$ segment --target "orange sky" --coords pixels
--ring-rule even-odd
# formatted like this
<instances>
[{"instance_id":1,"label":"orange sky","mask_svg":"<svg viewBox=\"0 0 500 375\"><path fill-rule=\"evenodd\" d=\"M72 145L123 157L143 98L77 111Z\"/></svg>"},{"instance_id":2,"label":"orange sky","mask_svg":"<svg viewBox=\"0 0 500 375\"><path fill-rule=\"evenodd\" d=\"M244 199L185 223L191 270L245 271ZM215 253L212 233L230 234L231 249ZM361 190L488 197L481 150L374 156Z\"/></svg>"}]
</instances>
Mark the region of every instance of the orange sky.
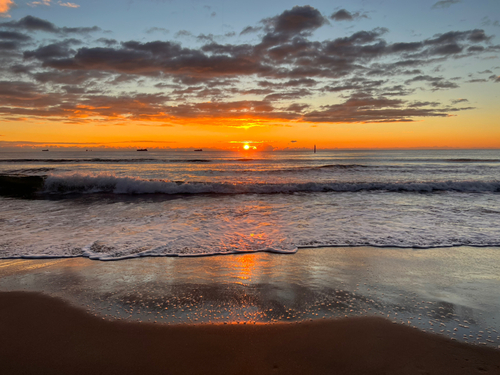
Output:
<instances>
[{"instance_id":1,"label":"orange sky","mask_svg":"<svg viewBox=\"0 0 500 375\"><path fill-rule=\"evenodd\" d=\"M0 3L0 47L2 54L0 73L0 149L16 147L40 148L53 147L110 148L235 149L247 142L260 151L293 148L379 148L500 148L499 100L500 76L500 45L495 44L495 23L486 16L491 10L458 2L447 2L438 6L430 2L424 10L413 9L425 23L420 24L407 14L412 5L380 8L380 13L331 8L328 2L318 2L317 7L310 5L269 9L237 21L230 32L219 34L181 29L176 32L146 24L129 24L125 30L92 12L78 24L78 14L87 10L77 7L69 8L62 3L33 3L31 7L14 6L9 0ZM168 17L173 25L195 29L204 25L190 22L195 15L186 13L183 19ZM419 31L407 30L393 20L400 17ZM445 10L452 6L461 12L461 17ZM446 23L434 24L427 20L446 19ZM118 30L112 35L106 31L108 26Z\"/></svg>"},{"instance_id":2,"label":"orange sky","mask_svg":"<svg viewBox=\"0 0 500 375\"><path fill-rule=\"evenodd\" d=\"M321 124L293 122L270 123L265 120L237 121L238 127L225 125L224 123L235 124L234 120L221 120L221 125L213 126L205 124L195 125L186 120L186 125L158 126L154 122L150 125L146 122L139 124L117 125L107 125L87 123L78 125L55 122L18 122L2 123L2 140L4 146L24 145L29 148L54 147L71 147L94 148L103 146L111 148L143 147L154 148L171 148L240 149L245 142L261 150L312 147L315 143L318 148L431 148L436 147L451 148L500 148L500 128L495 117L480 116L476 113L468 112L459 116L433 119L428 119L412 122L333 124ZM256 126L247 128L241 127L247 124ZM471 123L481 125L474 129Z\"/></svg>"}]
</instances>

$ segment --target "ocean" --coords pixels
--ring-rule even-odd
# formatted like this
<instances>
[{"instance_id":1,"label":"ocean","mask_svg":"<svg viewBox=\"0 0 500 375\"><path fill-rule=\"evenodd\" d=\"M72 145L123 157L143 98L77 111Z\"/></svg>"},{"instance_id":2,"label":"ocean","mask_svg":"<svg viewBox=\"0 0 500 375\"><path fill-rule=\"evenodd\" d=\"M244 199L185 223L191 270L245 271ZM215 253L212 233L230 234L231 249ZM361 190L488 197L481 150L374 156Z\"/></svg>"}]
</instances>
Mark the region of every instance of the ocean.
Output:
<instances>
[{"instance_id":1,"label":"ocean","mask_svg":"<svg viewBox=\"0 0 500 375\"><path fill-rule=\"evenodd\" d=\"M339 150L257 152L208 151L196 152L168 151L51 151L0 152L0 259L16 258L85 257L98 260L118 260L137 257L170 256L197 256L264 251L288 254L310 247L356 247L365 246L411 248L430 248L455 246L486 247L500 246L500 150Z\"/></svg>"}]
</instances>

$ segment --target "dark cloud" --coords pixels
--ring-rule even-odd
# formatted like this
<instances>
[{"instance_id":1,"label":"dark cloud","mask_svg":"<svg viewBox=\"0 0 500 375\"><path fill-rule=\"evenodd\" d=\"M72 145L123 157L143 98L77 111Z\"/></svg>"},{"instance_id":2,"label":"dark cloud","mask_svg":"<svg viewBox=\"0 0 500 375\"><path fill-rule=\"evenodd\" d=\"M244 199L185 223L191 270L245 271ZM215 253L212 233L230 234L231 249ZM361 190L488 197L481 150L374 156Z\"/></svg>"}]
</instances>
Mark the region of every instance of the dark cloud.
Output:
<instances>
[{"instance_id":1,"label":"dark cloud","mask_svg":"<svg viewBox=\"0 0 500 375\"><path fill-rule=\"evenodd\" d=\"M186 29L177 33L176 37L187 36L200 42L202 46L188 48L175 41L158 40L149 42L134 40L119 42L113 39L70 39L68 33L85 33L96 28L64 28L32 16L0 24L0 69L4 77L0 85L0 118L13 118L17 116L67 122L148 121L163 125L188 119L202 122L208 119L214 124L222 123L224 118L244 119L250 116L268 121L307 121L316 123L412 121L418 117L448 116L450 112L465 109L441 105L435 102L419 102L403 100L418 89L437 90L458 88L453 78L445 77L446 61L466 56L479 56L498 47L490 43L492 38L482 30L451 31L425 39L410 41L387 41L385 35L388 29L380 28L353 32L344 37L321 40L309 37L315 30L329 22L318 10L310 6L297 6L273 17L262 20L259 27L247 27L241 34L262 31L255 43L222 43L223 35L201 34L196 37ZM23 32L51 32L54 39L37 41ZM322 107L314 106L313 97L327 96L331 103L342 102ZM437 62L444 67L440 73L429 73ZM498 82L499 78L490 72L489 81Z\"/></svg>"},{"instance_id":2,"label":"dark cloud","mask_svg":"<svg viewBox=\"0 0 500 375\"><path fill-rule=\"evenodd\" d=\"M107 46L108 47L110 47L119 43L114 39L102 38L100 38L96 40L96 42L101 43Z\"/></svg>"},{"instance_id":3,"label":"dark cloud","mask_svg":"<svg viewBox=\"0 0 500 375\"><path fill-rule=\"evenodd\" d=\"M418 102L414 102L408 105L408 107L413 108L424 107L428 106L435 107L440 105L440 103L438 102L424 102L416 101Z\"/></svg>"},{"instance_id":4,"label":"dark cloud","mask_svg":"<svg viewBox=\"0 0 500 375\"><path fill-rule=\"evenodd\" d=\"M285 92L276 93L268 95L263 100L270 101L294 100L297 99L304 98L312 94L312 92L306 89L300 89L296 90Z\"/></svg>"},{"instance_id":5,"label":"dark cloud","mask_svg":"<svg viewBox=\"0 0 500 375\"><path fill-rule=\"evenodd\" d=\"M308 104L306 104L294 103L287 108L286 111L291 112L295 112L299 113L304 111L311 106Z\"/></svg>"},{"instance_id":6,"label":"dark cloud","mask_svg":"<svg viewBox=\"0 0 500 375\"><path fill-rule=\"evenodd\" d=\"M57 27L52 23L48 21L29 15L17 21L12 21L0 23L0 27L14 29L20 29L33 32L36 31L41 31L51 33L63 34L70 33L84 34L92 32L100 31L101 30L98 26L88 27Z\"/></svg>"},{"instance_id":7,"label":"dark cloud","mask_svg":"<svg viewBox=\"0 0 500 375\"><path fill-rule=\"evenodd\" d=\"M178 31L175 35L175 37L192 37L193 35L192 33L186 30L182 30Z\"/></svg>"},{"instance_id":8,"label":"dark cloud","mask_svg":"<svg viewBox=\"0 0 500 375\"><path fill-rule=\"evenodd\" d=\"M485 50L486 49L482 46L471 46L467 48L467 51L470 52L481 52Z\"/></svg>"},{"instance_id":9,"label":"dark cloud","mask_svg":"<svg viewBox=\"0 0 500 375\"><path fill-rule=\"evenodd\" d=\"M420 75L406 81L405 83L408 84L414 82L420 82L424 81L429 83L433 89L433 90L446 89L457 88L460 86L459 85L453 82L447 81L442 77L434 77L427 75Z\"/></svg>"},{"instance_id":10,"label":"dark cloud","mask_svg":"<svg viewBox=\"0 0 500 375\"><path fill-rule=\"evenodd\" d=\"M244 35L245 34L257 32L263 29L261 28L263 27L258 27L246 26L240 33L240 35Z\"/></svg>"},{"instance_id":11,"label":"dark cloud","mask_svg":"<svg viewBox=\"0 0 500 375\"><path fill-rule=\"evenodd\" d=\"M62 73L53 71L44 71L42 72L36 72L31 75L36 81L41 83L60 84L69 85L67 84L77 85L81 85L91 80L98 79L103 79L109 76L107 74L96 71L67 71Z\"/></svg>"},{"instance_id":12,"label":"dark cloud","mask_svg":"<svg viewBox=\"0 0 500 375\"><path fill-rule=\"evenodd\" d=\"M460 0L442 0L437 2L431 7L434 9L438 9L447 8L454 4L460 3L462 1Z\"/></svg>"},{"instance_id":13,"label":"dark cloud","mask_svg":"<svg viewBox=\"0 0 500 375\"><path fill-rule=\"evenodd\" d=\"M5 40L9 40L19 42L23 42L30 41L32 38L29 36L18 32L10 31L0 31L0 39Z\"/></svg>"},{"instance_id":14,"label":"dark cloud","mask_svg":"<svg viewBox=\"0 0 500 375\"><path fill-rule=\"evenodd\" d=\"M363 18L369 18L364 14L359 13L361 12L356 12L352 13L344 9L341 9L331 15L330 18L331 19L335 21L352 21L356 19Z\"/></svg>"},{"instance_id":15,"label":"dark cloud","mask_svg":"<svg viewBox=\"0 0 500 375\"><path fill-rule=\"evenodd\" d=\"M15 41L0 41L0 51L12 51L16 50L20 48L20 43L19 43Z\"/></svg>"},{"instance_id":16,"label":"dark cloud","mask_svg":"<svg viewBox=\"0 0 500 375\"><path fill-rule=\"evenodd\" d=\"M433 45L437 44L439 45L456 44L462 41L469 41L475 43L485 42L489 41L492 37L485 34L484 30L480 29L473 29L475 30L463 31L452 31L442 34L438 34L433 37L435 38L425 40L424 43L427 45Z\"/></svg>"},{"instance_id":17,"label":"dark cloud","mask_svg":"<svg viewBox=\"0 0 500 375\"><path fill-rule=\"evenodd\" d=\"M446 81L433 81L435 82L431 82L431 86L432 86L434 90L445 89L450 89L457 88L460 86L457 84L452 82Z\"/></svg>"},{"instance_id":18,"label":"dark cloud","mask_svg":"<svg viewBox=\"0 0 500 375\"><path fill-rule=\"evenodd\" d=\"M465 82L470 83L481 83L488 82L488 80L484 79L472 79Z\"/></svg>"},{"instance_id":19,"label":"dark cloud","mask_svg":"<svg viewBox=\"0 0 500 375\"><path fill-rule=\"evenodd\" d=\"M462 103L469 102L468 99L464 99L463 98L459 99L451 100L452 104L457 104Z\"/></svg>"},{"instance_id":20,"label":"dark cloud","mask_svg":"<svg viewBox=\"0 0 500 375\"><path fill-rule=\"evenodd\" d=\"M361 122L412 122L414 117L445 117L449 115L444 110L423 108L415 105L406 106L404 101L397 99L390 99L382 97L374 97L367 95L359 94L355 94L345 101L344 103L326 106L319 110L308 112L303 117L304 121L315 122L338 123Z\"/></svg>"},{"instance_id":21,"label":"dark cloud","mask_svg":"<svg viewBox=\"0 0 500 375\"><path fill-rule=\"evenodd\" d=\"M368 79L355 77L351 79L345 80L339 85L332 85L326 86L321 90L329 92L338 92L342 91L355 90L359 92L366 92L370 91L374 89L378 89L386 81L382 80L378 80L376 81ZM401 88L398 89L401 90Z\"/></svg>"},{"instance_id":22,"label":"dark cloud","mask_svg":"<svg viewBox=\"0 0 500 375\"><path fill-rule=\"evenodd\" d=\"M34 58L41 60L45 60L68 57L76 51L71 49L71 45L79 45L83 43L79 40L75 39L67 39L62 41L42 46L35 50L29 51L25 51L23 55L25 59Z\"/></svg>"},{"instance_id":23,"label":"dark cloud","mask_svg":"<svg viewBox=\"0 0 500 375\"><path fill-rule=\"evenodd\" d=\"M458 54L462 52L463 51L463 47L455 43L451 43L449 44L443 45L432 49L430 52L431 55L441 55Z\"/></svg>"},{"instance_id":24,"label":"dark cloud","mask_svg":"<svg viewBox=\"0 0 500 375\"><path fill-rule=\"evenodd\" d=\"M312 32L328 22L321 14L318 10L308 5L304 6L296 6L289 10L284 11L282 14L274 17L265 19L261 21L264 25L264 29L266 32L262 40L260 48L268 48L288 41L294 37L305 37L311 35Z\"/></svg>"},{"instance_id":25,"label":"dark cloud","mask_svg":"<svg viewBox=\"0 0 500 375\"><path fill-rule=\"evenodd\" d=\"M29 31L41 31L55 33L59 33L59 28L52 23L48 21L35 17L31 16L27 16L17 21L12 21L0 23L0 27L3 27L15 29L23 29Z\"/></svg>"},{"instance_id":26,"label":"dark cloud","mask_svg":"<svg viewBox=\"0 0 500 375\"><path fill-rule=\"evenodd\" d=\"M269 32L277 33L281 34L294 35L302 33L308 33L320 27L327 22L318 10L310 6L306 5L307 6L296 6L289 10L285 11L280 15L266 20L265 24Z\"/></svg>"},{"instance_id":27,"label":"dark cloud","mask_svg":"<svg viewBox=\"0 0 500 375\"><path fill-rule=\"evenodd\" d=\"M36 108L38 109L47 107L57 105L61 98L57 93L44 93L41 87L33 83L18 81L0 81L0 104L3 106L9 106L12 114L31 108Z\"/></svg>"}]
</instances>

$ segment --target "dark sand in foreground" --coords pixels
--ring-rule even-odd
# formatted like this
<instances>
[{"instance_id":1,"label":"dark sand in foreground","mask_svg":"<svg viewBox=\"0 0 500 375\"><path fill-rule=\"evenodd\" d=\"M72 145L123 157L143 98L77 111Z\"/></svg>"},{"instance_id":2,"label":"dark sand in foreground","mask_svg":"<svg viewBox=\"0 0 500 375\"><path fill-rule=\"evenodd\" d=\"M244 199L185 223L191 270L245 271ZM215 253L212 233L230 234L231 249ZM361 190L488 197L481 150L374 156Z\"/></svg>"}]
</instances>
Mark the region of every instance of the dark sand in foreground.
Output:
<instances>
[{"instance_id":1,"label":"dark sand in foreground","mask_svg":"<svg viewBox=\"0 0 500 375\"><path fill-rule=\"evenodd\" d=\"M288 324L234 325L157 325L145 323L111 322L95 317L60 300L33 293L17 292L0 292L0 361L2 374L44 373L57 374L153 374L157 373L174 374L500 374L500 350L463 344L436 335L432 335L378 318L353 318Z\"/></svg>"}]
</instances>

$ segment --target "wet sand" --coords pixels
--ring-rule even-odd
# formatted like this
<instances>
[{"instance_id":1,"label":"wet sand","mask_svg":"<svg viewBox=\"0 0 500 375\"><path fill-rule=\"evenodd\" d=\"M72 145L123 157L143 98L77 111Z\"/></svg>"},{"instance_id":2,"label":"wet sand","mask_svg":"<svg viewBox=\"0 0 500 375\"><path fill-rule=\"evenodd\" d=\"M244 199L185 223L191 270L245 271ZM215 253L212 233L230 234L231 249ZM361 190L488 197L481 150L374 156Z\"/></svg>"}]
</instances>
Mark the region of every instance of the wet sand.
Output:
<instances>
[{"instance_id":1,"label":"wet sand","mask_svg":"<svg viewBox=\"0 0 500 375\"><path fill-rule=\"evenodd\" d=\"M264 253L221 256L202 258L144 258L110 262L93 261L85 258L57 259L12 259L0 260L0 291L29 291L60 298L97 316L109 320L151 322L172 324L187 323L261 323L294 322L352 317L380 317L424 331L435 333L467 343L500 349L500 278L498 271L500 252L498 248L446 248L421 250L367 247L363 248L328 248L302 249L295 255L283 255Z\"/></svg>"},{"instance_id":2,"label":"wet sand","mask_svg":"<svg viewBox=\"0 0 500 375\"><path fill-rule=\"evenodd\" d=\"M60 300L37 293L17 292L1 292L0 297L0 361L3 374L40 373L63 374L136 374L140 373L199 374L500 374L500 350L464 344L379 318L369 317L294 323L264 324L200 324L162 325L158 324L108 321L91 315Z\"/></svg>"}]
</instances>

